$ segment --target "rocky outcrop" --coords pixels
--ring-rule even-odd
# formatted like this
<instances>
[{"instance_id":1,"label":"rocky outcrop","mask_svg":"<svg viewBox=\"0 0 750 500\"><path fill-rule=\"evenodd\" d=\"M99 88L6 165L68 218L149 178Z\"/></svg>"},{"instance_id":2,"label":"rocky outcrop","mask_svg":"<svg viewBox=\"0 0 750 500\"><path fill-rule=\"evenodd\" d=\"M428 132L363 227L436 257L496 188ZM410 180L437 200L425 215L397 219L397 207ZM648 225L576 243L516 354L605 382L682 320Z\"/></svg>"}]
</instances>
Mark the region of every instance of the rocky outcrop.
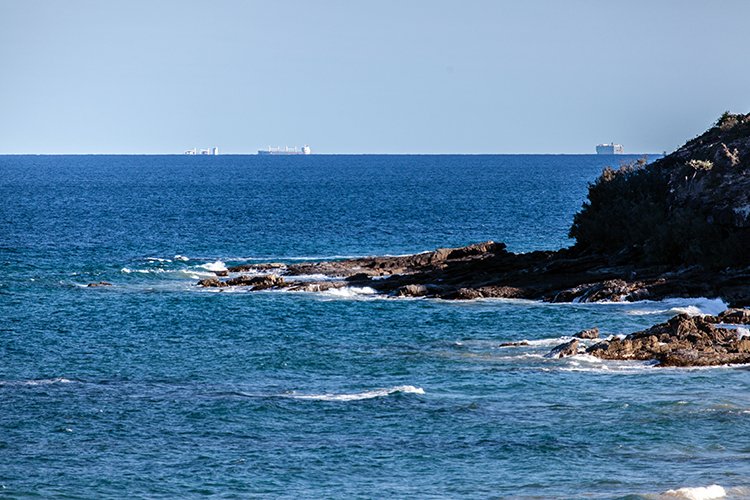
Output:
<instances>
[{"instance_id":1,"label":"rocky outcrop","mask_svg":"<svg viewBox=\"0 0 750 500\"><path fill-rule=\"evenodd\" d=\"M633 333L622 338L613 337L589 347L585 352L599 358L611 360L656 360L659 366L712 366L729 364L750 363L750 338L745 337L739 330L718 327L707 318L681 314L664 323L656 325L646 330Z\"/></svg>"},{"instance_id":2,"label":"rocky outcrop","mask_svg":"<svg viewBox=\"0 0 750 500\"><path fill-rule=\"evenodd\" d=\"M571 356L578 354L579 341L577 339L573 339L554 348L548 353L544 356L547 358L551 358L556 359Z\"/></svg>"},{"instance_id":3,"label":"rocky outcrop","mask_svg":"<svg viewBox=\"0 0 750 500\"><path fill-rule=\"evenodd\" d=\"M252 272L256 273L265 272L269 272L284 268L287 266L282 263L258 263L254 264L245 264L228 267L227 271L231 273Z\"/></svg>"},{"instance_id":4,"label":"rocky outcrop","mask_svg":"<svg viewBox=\"0 0 750 500\"><path fill-rule=\"evenodd\" d=\"M720 314L717 318L717 322L729 324L735 324L750 325L750 309L728 309Z\"/></svg>"},{"instance_id":5,"label":"rocky outcrop","mask_svg":"<svg viewBox=\"0 0 750 500\"><path fill-rule=\"evenodd\" d=\"M102 287L113 286L112 283L104 281L100 281L100 282L91 283L87 284L87 287Z\"/></svg>"},{"instance_id":6,"label":"rocky outcrop","mask_svg":"<svg viewBox=\"0 0 750 500\"><path fill-rule=\"evenodd\" d=\"M346 286L369 287L382 294L400 297L429 297L453 300L488 298L511 298L561 302L580 302L657 300L669 297L720 297L734 307L750 306L750 202L750 115L724 114L712 129L687 143L673 153L647 165L645 161L614 170L609 167L590 187L587 202L575 217L570 233L577 241L572 248L516 254L509 252L504 244L490 241L457 248L445 248L413 255L393 257L366 257L346 260L290 264L274 263L245 264L228 268L226 280L209 279L198 282L202 287L249 286L253 289L280 288L303 291L322 291ZM310 282L309 275L325 275L329 281ZM260 278L257 274L282 275L287 278Z\"/></svg>"},{"instance_id":7,"label":"rocky outcrop","mask_svg":"<svg viewBox=\"0 0 750 500\"><path fill-rule=\"evenodd\" d=\"M559 302L579 302L657 300L669 297L721 297L734 306L750 305L750 268L740 270L732 268L716 271L697 266L673 268L666 266L642 266L631 262L631 253L623 252L610 256L582 251L576 248L523 254L508 253L503 243L488 242L463 248L439 249L434 252L400 257L369 257L337 261L309 262L282 267L274 265L260 272L273 270L274 274L237 274L236 268L258 273L260 268L246 265L229 268L232 277L222 281L215 278L201 280L198 284L205 287L250 286L255 290L271 287L302 291L322 291L346 286L369 287L382 294L400 297L428 297L452 300L470 300L482 298L515 298ZM308 275L322 275L328 277L328 281L310 281Z\"/></svg>"},{"instance_id":8,"label":"rocky outcrop","mask_svg":"<svg viewBox=\"0 0 750 500\"><path fill-rule=\"evenodd\" d=\"M199 281L197 286L208 287L248 286L253 290L263 290L271 288L280 288L287 284L281 276L271 274L271 275L252 276L242 275L222 281L217 278L208 278Z\"/></svg>"},{"instance_id":9,"label":"rocky outcrop","mask_svg":"<svg viewBox=\"0 0 750 500\"><path fill-rule=\"evenodd\" d=\"M599 338L600 332L598 327L594 327L594 328L582 330L572 336L575 338L582 339L595 339Z\"/></svg>"}]
</instances>

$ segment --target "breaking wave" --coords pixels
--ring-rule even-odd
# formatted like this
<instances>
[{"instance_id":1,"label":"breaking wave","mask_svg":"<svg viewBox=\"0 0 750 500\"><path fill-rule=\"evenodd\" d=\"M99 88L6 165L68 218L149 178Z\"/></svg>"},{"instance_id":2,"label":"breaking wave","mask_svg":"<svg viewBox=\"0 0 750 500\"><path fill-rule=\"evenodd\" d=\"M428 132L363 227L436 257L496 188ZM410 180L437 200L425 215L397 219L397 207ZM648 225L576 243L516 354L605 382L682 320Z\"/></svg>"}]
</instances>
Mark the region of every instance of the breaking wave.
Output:
<instances>
[{"instance_id":1,"label":"breaking wave","mask_svg":"<svg viewBox=\"0 0 750 500\"><path fill-rule=\"evenodd\" d=\"M377 291L370 287L341 287L339 288L333 288L320 293L324 295L345 298L350 298L364 296L369 296L377 294Z\"/></svg>"},{"instance_id":2,"label":"breaking wave","mask_svg":"<svg viewBox=\"0 0 750 500\"><path fill-rule=\"evenodd\" d=\"M692 316L703 315L717 315L728 308L728 304L719 298L710 299L701 297L692 299L681 299L677 298L658 301L644 301L629 303L634 305L639 304L655 306L652 308L637 308L626 312L627 315L637 315L676 314L686 313Z\"/></svg>"},{"instance_id":3,"label":"breaking wave","mask_svg":"<svg viewBox=\"0 0 750 500\"><path fill-rule=\"evenodd\" d=\"M691 500L708 500L727 497L727 491L720 485L715 484L710 486L700 487L685 487L674 490L668 490L663 494L665 497L686 499Z\"/></svg>"},{"instance_id":4,"label":"breaking wave","mask_svg":"<svg viewBox=\"0 0 750 500\"><path fill-rule=\"evenodd\" d=\"M387 396L400 393L424 395L425 391L421 388L410 385L402 385L383 389L379 389L357 393L349 393L335 394L331 393L303 395L301 394L284 394L283 397L303 400L326 401L353 401L370 399Z\"/></svg>"},{"instance_id":5,"label":"breaking wave","mask_svg":"<svg viewBox=\"0 0 750 500\"><path fill-rule=\"evenodd\" d=\"M197 266L203 269L210 271L226 271L227 269L225 263L220 260L216 260L216 261Z\"/></svg>"},{"instance_id":6,"label":"breaking wave","mask_svg":"<svg viewBox=\"0 0 750 500\"><path fill-rule=\"evenodd\" d=\"M21 380L4 380L0 381L0 386L37 386L41 385L62 384L72 383L75 381L60 377L55 378L43 379Z\"/></svg>"}]
</instances>

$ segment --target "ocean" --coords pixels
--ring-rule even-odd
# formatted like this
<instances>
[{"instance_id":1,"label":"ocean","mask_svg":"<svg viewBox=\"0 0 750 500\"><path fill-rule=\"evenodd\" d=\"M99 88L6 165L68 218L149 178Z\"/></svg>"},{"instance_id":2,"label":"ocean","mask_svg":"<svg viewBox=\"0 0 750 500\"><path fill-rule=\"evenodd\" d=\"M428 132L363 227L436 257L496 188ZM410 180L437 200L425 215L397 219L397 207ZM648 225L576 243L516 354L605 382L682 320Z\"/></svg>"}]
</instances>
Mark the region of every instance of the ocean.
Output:
<instances>
[{"instance_id":1,"label":"ocean","mask_svg":"<svg viewBox=\"0 0 750 500\"><path fill-rule=\"evenodd\" d=\"M550 155L402 156L0 156L0 498L237 498L260 497L315 498L662 498L666 492L686 498L748 498L750 489L750 374L746 367L660 369L643 362L607 362L582 355L558 360L542 356L578 330L598 326L605 335L625 334L660 322L679 312L714 313L724 309L721 300L700 298L622 304L552 304L515 300L451 301L385 298L357 288L318 293L200 289L195 282L231 264L335 259L376 254L400 255L489 240L505 242L515 252L565 247L572 217L585 200L587 186L603 168L638 156ZM529 345L501 348L500 343L523 340ZM86 287L104 280L112 287Z\"/></svg>"}]
</instances>

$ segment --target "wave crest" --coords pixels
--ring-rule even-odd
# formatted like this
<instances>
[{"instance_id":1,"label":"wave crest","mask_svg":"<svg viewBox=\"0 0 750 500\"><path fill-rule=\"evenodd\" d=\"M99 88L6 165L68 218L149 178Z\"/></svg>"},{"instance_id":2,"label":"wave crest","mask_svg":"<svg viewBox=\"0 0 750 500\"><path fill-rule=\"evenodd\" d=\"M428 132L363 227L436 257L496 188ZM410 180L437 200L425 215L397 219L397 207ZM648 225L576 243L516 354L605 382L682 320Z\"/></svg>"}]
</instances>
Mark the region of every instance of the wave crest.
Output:
<instances>
[{"instance_id":1,"label":"wave crest","mask_svg":"<svg viewBox=\"0 0 750 500\"><path fill-rule=\"evenodd\" d=\"M664 493L664 496L680 498L691 500L708 500L727 497L726 491L722 486L714 484L709 486L701 487L685 487L674 490L669 490Z\"/></svg>"},{"instance_id":2,"label":"wave crest","mask_svg":"<svg viewBox=\"0 0 750 500\"><path fill-rule=\"evenodd\" d=\"M424 389L410 385L402 385L389 388L366 391L358 393L342 394L331 394L333 393L304 395L300 394L285 394L284 397L303 400L328 401L353 401L370 399L388 396L393 394L402 393L417 394L421 395L425 394Z\"/></svg>"},{"instance_id":3,"label":"wave crest","mask_svg":"<svg viewBox=\"0 0 750 500\"><path fill-rule=\"evenodd\" d=\"M72 380L61 377L55 377L57 378L43 379L21 380L0 380L0 386L37 386L41 385L62 384L72 383L74 381Z\"/></svg>"}]
</instances>

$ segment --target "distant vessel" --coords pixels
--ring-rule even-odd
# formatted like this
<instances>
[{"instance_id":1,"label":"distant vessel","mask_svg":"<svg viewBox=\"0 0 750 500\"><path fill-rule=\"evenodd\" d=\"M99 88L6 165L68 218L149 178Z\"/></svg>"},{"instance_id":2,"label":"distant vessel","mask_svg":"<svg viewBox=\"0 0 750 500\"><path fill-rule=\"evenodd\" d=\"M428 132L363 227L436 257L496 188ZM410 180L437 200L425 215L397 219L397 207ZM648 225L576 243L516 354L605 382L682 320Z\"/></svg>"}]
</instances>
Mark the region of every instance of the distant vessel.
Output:
<instances>
[{"instance_id":1,"label":"distant vessel","mask_svg":"<svg viewBox=\"0 0 750 500\"><path fill-rule=\"evenodd\" d=\"M185 155L218 155L219 153L218 147L211 148L203 148L199 150L195 148L183 151Z\"/></svg>"},{"instance_id":2,"label":"distant vessel","mask_svg":"<svg viewBox=\"0 0 750 500\"><path fill-rule=\"evenodd\" d=\"M606 154L610 155L615 154L624 154L624 147L620 144L611 143L607 144L597 144L596 149L597 154Z\"/></svg>"},{"instance_id":3,"label":"distant vessel","mask_svg":"<svg viewBox=\"0 0 750 500\"><path fill-rule=\"evenodd\" d=\"M311 149L307 144L300 149L296 148L289 148L285 146L284 148L273 148L269 146L268 149L262 150L258 150L259 155L311 155Z\"/></svg>"}]
</instances>

